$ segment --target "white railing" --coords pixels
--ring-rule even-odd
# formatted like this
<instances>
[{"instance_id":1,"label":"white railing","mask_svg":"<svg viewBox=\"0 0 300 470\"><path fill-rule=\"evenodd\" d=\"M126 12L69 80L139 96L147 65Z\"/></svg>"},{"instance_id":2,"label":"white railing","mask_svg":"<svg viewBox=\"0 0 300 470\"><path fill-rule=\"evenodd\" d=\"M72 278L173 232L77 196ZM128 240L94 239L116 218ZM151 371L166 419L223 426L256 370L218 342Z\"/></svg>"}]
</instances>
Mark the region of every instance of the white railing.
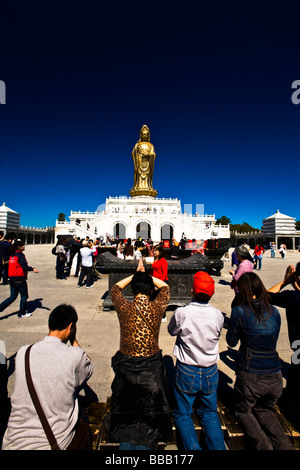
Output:
<instances>
[{"instance_id":1,"label":"white railing","mask_svg":"<svg viewBox=\"0 0 300 470\"><path fill-rule=\"evenodd\" d=\"M42 228L38 227L33 227L29 226L31 227L25 226L19 226L18 229L23 230L32 230L47 231L53 229L53 227L46 227Z\"/></svg>"},{"instance_id":2,"label":"white railing","mask_svg":"<svg viewBox=\"0 0 300 470\"><path fill-rule=\"evenodd\" d=\"M124 207L109 207L102 211L91 212L71 211L71 217L73 218L84 219L89 218L91 219L96 216L110 214L124 214L128 215L135 214L152 214L157 215L159 214L178 215L197 220L207 220L212 223L215 219L215 214L210 215L210 214L201 215L197 213L194 214L190 213L182 212L171 207L158 207L158 208L150 206L146 208Z\"/></svg>"},{"instance_id":3,"label":"white railing","mask_svg":"<svg viewBox=\"0 0 300 470\"><path fill-rule=\"evenodd\" d=\"M95 215L96 212L84 211L86 212L78 211L71 211L71 215L88 215L92 216Z\"/></svg>"},{"instance_id":4,"label":"white railing","mask_svg":"<svg viewBox=\"0 0 300 470\"><path fill-rule=\"evenodd\" d=\"M108 196L110 197L106 199L110 201L117 200L131 200L132 202L132 198L127 196L118 196L114 197ZM179 198L159 198L155 197L155 201L168 201L179 202L181 201L177 199ZM138 196L142 198L144 197L142 196Z\"/></svg>"},{"instance_id":5,"label":"white railing","mask_svg":"<svg viewBox=\"0 0 300 470\"><path fill-rule=\"evenodd\" d=\"M244 236L248 236L261 234L264 232L260 231L246 232L241 232L233 231L234 235Z\"/></svg>"}]
</instances>

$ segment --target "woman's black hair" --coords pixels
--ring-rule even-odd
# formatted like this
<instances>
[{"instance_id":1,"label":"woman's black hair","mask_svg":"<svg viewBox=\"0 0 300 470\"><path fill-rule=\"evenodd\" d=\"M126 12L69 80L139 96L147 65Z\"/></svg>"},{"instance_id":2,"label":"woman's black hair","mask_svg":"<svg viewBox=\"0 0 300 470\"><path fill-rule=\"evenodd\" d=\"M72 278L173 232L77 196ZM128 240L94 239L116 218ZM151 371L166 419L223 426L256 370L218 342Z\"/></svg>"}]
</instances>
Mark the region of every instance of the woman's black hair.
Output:
<instances>
[{"instance_id":1,"label":"woman's black hair","mask_svg":"<svg viewBox=\"0 0 300 470\"><path fill-rule=\"evenodd\" d=\"M237 285L239 293L238 297L238 301L237 305L248 305L254 313L259 323L262 321L264 313L267 311L270 317L271 313L270 298L269 294L261 280L259 276L252 272L247 272L242 275L237 281Z\"/></svg>"},{"instance_id":2,"label":"woman's black hair","mask_svg":"<svg viewBox=\"0 0 300 470\"><path fill-rule=\"evenodd\" d=\"M137 271L134 275L131 281L131 287L133 295L141 294L146 295L150 297L152 294L154 289L154 285L152 277L147 273L141 271Z\"/></svg>"},{"instance_id":3,"label":"woman's black hair","mask_svg":"<svg viewBox=\"0 0 300 470\"><path fill-rule=\"evenodd\" d=\"M25 245L25 244L26 243L21 240L15 240L12 244L8 249L8 252L10 256L14 256L16 251L21 247Z\"/></svg>"},{"instance_id":4,"label":"woman's black hair","mask_svg":"<svg viewBox=\"0 0 300 470\"><path fill-rule=\"evenodd\" d=\"M153 249L153 250L157 250L159 253L158 259L161 259L163 256L163 246L160 244L156 245L155 246Z\"/></svg>"}]
</instances>

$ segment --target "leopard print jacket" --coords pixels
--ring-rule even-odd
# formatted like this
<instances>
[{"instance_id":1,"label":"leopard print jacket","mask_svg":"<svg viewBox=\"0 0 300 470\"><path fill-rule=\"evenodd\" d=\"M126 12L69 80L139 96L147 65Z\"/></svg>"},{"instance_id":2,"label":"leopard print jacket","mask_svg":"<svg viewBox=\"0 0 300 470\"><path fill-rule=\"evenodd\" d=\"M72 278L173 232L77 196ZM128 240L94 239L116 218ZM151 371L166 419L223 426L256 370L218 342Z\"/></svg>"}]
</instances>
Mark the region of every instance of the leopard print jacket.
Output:
<instances>
[{"instance_id":1,"label":"leopard print jacket","mask_svg":"<svg viewBox=\"0 0 300 470\"><path fill-rule=\"evenodd\" d=\"M162 318L165 311L168 305L169 299L169 286L163 287L153 301L149 301L145 295L138 294L132 303L123 296L122 290L119 286L114 285L111 291L111 296L115 309L117 313L120 325L120 350L124 355L143 357L148 357L157 353L160 349L157 340L137 310L136 305L141 309L144 315L158 336Z\"/></svg>"}]
</instances>

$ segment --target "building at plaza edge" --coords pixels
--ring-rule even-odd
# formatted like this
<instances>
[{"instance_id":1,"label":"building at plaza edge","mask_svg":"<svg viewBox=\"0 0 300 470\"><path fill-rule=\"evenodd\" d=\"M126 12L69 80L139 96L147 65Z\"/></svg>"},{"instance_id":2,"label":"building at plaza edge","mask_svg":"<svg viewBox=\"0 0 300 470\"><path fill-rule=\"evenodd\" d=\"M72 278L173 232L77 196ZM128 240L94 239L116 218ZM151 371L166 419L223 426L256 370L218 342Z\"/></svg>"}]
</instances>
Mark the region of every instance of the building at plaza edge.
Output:
<instances>
[{"instance_id":1,"label":"building at plaza edge","mask_svg":"<svg viewBox=\"0 0 300 470\"><path fill-rule=\"evenodd\" d=\"M209 215L201 213L202 204L196 206L196 211L192 214L182 209L180 200L172 198L157 197L157 192L153 187L154 164L156 157L154 147L150 141L150 132L148 127L144 125L140 132L140 138L133 148L132 155L134 170L133 188L129 191L130 196L119 196L106 198L106 202L94 212L71 211L68 221L56 221L55 235L72 235L80 237L103 238L110 236L121 239L136 239L140 237L144 239L150 238L155 242L174 238L179 241L183 235L190 239L202 240L226 238L230 238L230 225L217 225L215 215Z\"/></svg>"}]
</instances>

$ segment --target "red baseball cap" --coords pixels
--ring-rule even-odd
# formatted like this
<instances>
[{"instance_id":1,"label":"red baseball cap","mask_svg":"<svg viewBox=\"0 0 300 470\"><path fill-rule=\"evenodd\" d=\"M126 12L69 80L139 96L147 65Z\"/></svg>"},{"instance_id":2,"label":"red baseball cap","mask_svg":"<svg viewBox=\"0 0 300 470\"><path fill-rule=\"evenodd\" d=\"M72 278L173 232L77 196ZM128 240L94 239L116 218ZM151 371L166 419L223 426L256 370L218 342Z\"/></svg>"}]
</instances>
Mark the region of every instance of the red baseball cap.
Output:
<instances>
[{"instance_id":1,"label":"red baseball cap","mask_svg":"<svg viewBox=\"0 0 300 470\"><path fill-rule=\"evenodd\" d=\"M199 271L194 275L193 286L193 291L195 295L202 294L200 293L206 294L211 297L214 293L215 289L215 282L209 275L209 274L203 271Z\"/></svg>"}]
</instances>

